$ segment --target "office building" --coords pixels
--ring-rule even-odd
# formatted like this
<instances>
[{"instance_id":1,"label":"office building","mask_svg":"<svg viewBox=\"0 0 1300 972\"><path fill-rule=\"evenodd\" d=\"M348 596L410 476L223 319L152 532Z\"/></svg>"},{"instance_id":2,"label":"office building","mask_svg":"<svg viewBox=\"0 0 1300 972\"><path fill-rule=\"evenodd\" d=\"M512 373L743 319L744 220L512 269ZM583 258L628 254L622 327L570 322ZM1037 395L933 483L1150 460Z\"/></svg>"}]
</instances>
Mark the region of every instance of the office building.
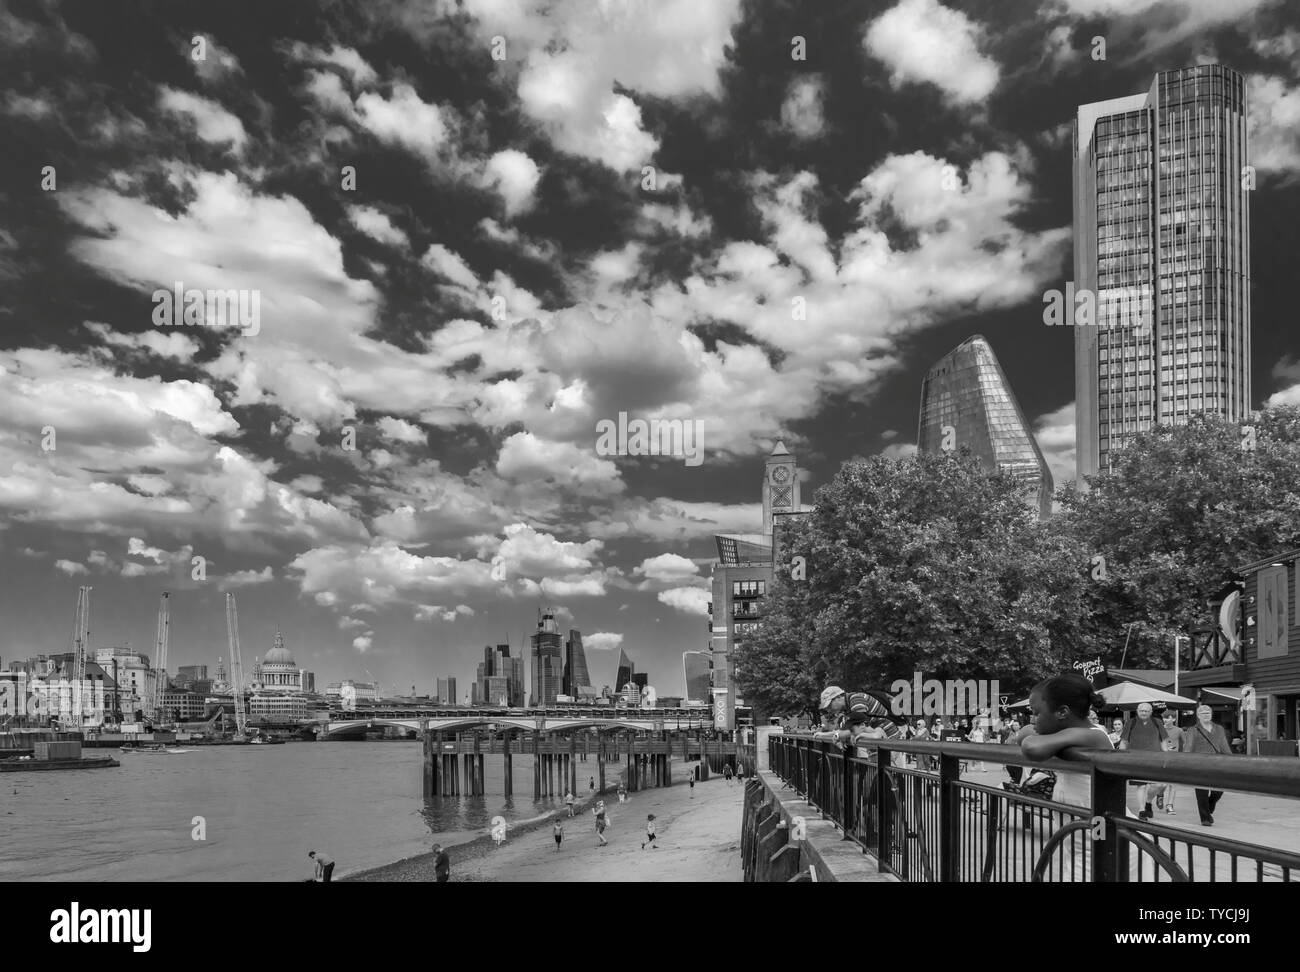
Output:
<instances>
[{"instance_id":1,"label":"office building","mask_svg":"<svg viewBox=\"0 0 1300 972\"><path fill-rule=\"evenodd\" d=\"M532 706L549 707L554 705L562 687L563 669L562 638L552 610L544 614L539 610L537 630L531 637L532 671Z\"/></svg>"},{"instance_id":2,"label":"office building","mask_svg":"<svg viewBox=\"0 0 1300 972\"><path fill-rule=\"evenodd\" d=\"M705 701L709 699L711 684L711 653L707 651L686 651L682 653L685 690L685 699L693 701Z\"/></svg>"},{"instance_id":3,"label":"office building","mask_svg":"<svg viewBox=\"0 0 1300 972\"><path fill-rule=\"evenodd\" d=\"M178 667L178 681L185 682L203 681L208 679L208 665L192 665Z\"/></svg>"},{"instance_id":4,"label":"office building","mask_svg":"<svg viewBox=\"0 0 1300 972\"><path fill-rule=\"evenodd\" d=\"M1025 484L1027 498L1045 519L1051 514L1053 482L1050 470L989 343L979 334L968 339L937 362L927 373L922 386L918 439L919 452L936 455L949 449L969 448L988 474L1007 474Z\"/></svg>"},{"instance_id":5,"label":"office building","mask_svg":"<svg viewBox=\"0 0 1300 972\"><path fill-rule=\"evenodd\" d=\"M441 678L437 679L437 694L439 703L443 705L455 705L459 703L457 695L457 680L454 677L450 678Z\"/></svg>"},{"instance_id":6,"label":"office building","mask_svg":"<svg viewBox=\"0 0 1300 972\"><path fill-rule=\"evenodd\" d=\"M583 648L581 632L571 629L565 644L565 668L563 678L563 693L575 701L594 696L591 684L587 662Z\"/></svg>"},{"instance_id":7,"label":"office building","mask_svg":"<svg viewBox=\"0 0 1300 972\"><path fill-rule=\"evenodd\" d=\"M1243 170L1248 163L1246 90L1243 75L1216 64L1159 73L1146 93L1079 106L1074 131L1074 281L1077 291L1094 294L1098 314L1095 326L1074 326L1077 467L1080 478L1110 472L1116 450L1155 424L1180 425L1202 411L1237 421L1249 418L1252 403L1250 290L1249 193L1243 186Z\"/></svg>"},{"instance_id":8,"label":"office building","mask_svg":"<svg viewBox=\"0 0 1300 972\"><path fill-rule=\"evenodd\" d=\"M620 657L616 672L615 685L620 693L625 685L630 682L634 667L629 657L624 649L620 649Z\"/></svg>"},{"instance_id":9,"label":"office building","mask_svg":"<svg viewBox=\"0 0 1300 972\"><path fill-rule=\"evenodd\" d=\"M737 728L736 710L745 706L735 693L732 651L746 636L756 630L762 616L762 601L774 576L774 531L785 517L808 512L801 503L800 476L795 459L779 440L765 461L762 486L763 533L715 535L719 558L712 571L709 627L712 659L711 694L715 725L718 729L731 730Z\"/></svg>"}]
</instances>

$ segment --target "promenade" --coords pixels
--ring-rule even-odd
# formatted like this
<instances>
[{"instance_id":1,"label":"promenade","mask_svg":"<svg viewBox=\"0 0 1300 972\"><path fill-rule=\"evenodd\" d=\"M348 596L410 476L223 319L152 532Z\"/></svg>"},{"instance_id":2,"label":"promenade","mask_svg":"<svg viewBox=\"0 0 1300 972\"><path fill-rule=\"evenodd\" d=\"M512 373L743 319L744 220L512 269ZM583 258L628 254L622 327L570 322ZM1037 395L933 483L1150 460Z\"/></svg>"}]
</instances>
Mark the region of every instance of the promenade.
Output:
<instances>
[{"instance_id":1,"label":"promenade","mask_svg":"<svg viewBox=\"0 0 1300 972\"><path fill-rule=\"evenodd\" d=\"M720 775L695 785L693 798L686 782L693 764L673 763L673 787L651 788L628 796L627 802L619 803L615 794L605 796L609 822L605 835L608 846L599 846L589 805L572 818L559 811L565 830L561 851L555 852L551 818L509 833L501 848L486 837L449 850L452 882L741 882L742 875L739 845L743 786L734 780L729 786ZM434 881L432 855L421 856L344 878L349 881ZM658 849L641 848L648 813L656 814Z\"/></svg>"}]
</instances>

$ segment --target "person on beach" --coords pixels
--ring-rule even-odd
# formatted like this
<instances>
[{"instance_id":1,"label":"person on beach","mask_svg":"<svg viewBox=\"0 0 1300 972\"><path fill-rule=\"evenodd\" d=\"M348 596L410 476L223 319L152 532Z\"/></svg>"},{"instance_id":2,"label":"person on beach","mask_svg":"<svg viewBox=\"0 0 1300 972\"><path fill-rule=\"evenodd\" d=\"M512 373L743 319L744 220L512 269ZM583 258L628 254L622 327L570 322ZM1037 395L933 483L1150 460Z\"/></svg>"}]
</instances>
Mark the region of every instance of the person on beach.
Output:
<instances>
[{"instance_id":1,"label":"person on beach","mask_svg":"<svg viewBox=\"0 0 1300 972\"><path fill-rule=\"evenodd\" d=\"M595 780L593 776L589 778L589 791L594 793L595 787Z\"/></svg>"},{"instance_id":2,"label":"person on beach","mask_svg":"<svg viewBox=\"0 0 1300 972\"><path fill-rule=\"evenodd\" d=\"M606 810L604 800L598 800L593 810L596 818L595 829L599 842L599 846L606 846L608 842L603 835L607 827Z\"/></svg>"},{"instance_id":3,"label":"person on beach","mask_svg":"<svg viewBox=\"0 0 1300 972\"><path fill-rule=\"evenodd\" d=\"M646 839L640 847L644 850L648 842L654 849L658 849L654 842L657 836L656 831L655 815L651 813L647 815L646 834Z\"/></svg>"},{"instance_id":4,"label":"person on beach","mask_svg":"<svg viewBox=\"0 0 1300 972\"><path fill-rule=\"evenodd\" d=\"M326 855L312 850L308 856L314 860L317 868L317 880L323 883L330 883L335 864L333 860Z\"/></svg>"},{"instance_id":5,"label":"person on beach","mask_svg":"<svg viewBox=\"0 0 1300 972\"><path fill-rule=\"evenodd\" d=\"M727 785L730 786L732 778L732 770L730 764L724 766L723 775Z\"/></svg>"},{"instance_id":6,"label":"person on beach","mask_svg":"<svg viewBox=\"0 0 1300 972\"><path fill-rule=\"evenodd\" d=\"M563 837L563 826L561 821L558 817L553 826L553 833L556 852L559 852ZM570 806L570 816L572 808Z\"/></svg>"},{"instance_id":7,"label":"person on beach","mask_svg":"<svg viewBox=\"0 0 1300 972\"><path fill-rule=\"evenodd\" d=\"M435 857L435 879L437 883L445 883L449 881L449 875L450 863L448 855L440 843L435 843L432 848L433 853Z\"/></svg>"},{"instance_id":8,"label":"person on beach","mask_svg":"<svg viewBox=\"0 0 1300 972\"><path fill-rule=\"evenodd\" d=\"M688 782L690 794L690 797L693 798L693 793L695 785L695 778L692 774L692 776L688 777Z\"/></svg>"},{"instance_id":9,"label":"person on beach","mask_svg":"<svg viewBox=\"0 0 1300 972\"><path fill-rule=\"evenodd\" d=\"M574 806L575 798L572 792L567 792L565 798L565 802L568 808L568 817L574 817Z\"/></svg>"},{"instance_id":10,"label":"person on beach","mask_svg":"<svg viewBox=\"0 0 1300 972\"><path fill-rule=\"evenodd\" d=\"M626 802L626 788L624 784L620 783L618 790L618 796L619 802ZM603 806L603 800L602 803Z\"/></svg>"}]
</instances>

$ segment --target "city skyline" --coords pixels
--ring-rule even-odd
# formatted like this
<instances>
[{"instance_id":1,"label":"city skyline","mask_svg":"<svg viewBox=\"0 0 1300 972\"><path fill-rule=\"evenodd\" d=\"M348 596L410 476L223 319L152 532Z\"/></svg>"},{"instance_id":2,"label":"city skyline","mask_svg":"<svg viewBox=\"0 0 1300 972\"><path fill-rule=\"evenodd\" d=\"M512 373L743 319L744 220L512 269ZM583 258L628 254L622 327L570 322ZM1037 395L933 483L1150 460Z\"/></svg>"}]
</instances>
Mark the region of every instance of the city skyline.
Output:
<instances>
[{"instance_id":1,"label":"city skyline","mask_svg":"<svg viewBox=\"0 0 1300 972\"><path fill-rule=\"evenodd\" d=\"M1106 22L1129 40L1092 57L1095 4L1017 11L906 0L884 13L831 5L795 18L727 2L690 21L689 55L672 20L577 6L505 19L492 5L469 2L459 15L406 19L388 5L307 24L269 6L257 32L217 7L178 25L145 19L125 50L118 19L90 6L7 11L4 53L19 80L0 108L12 149L0 162L7 219L0 243L6 329L0 356L0 500L3 661L65 651L79 585L91 585L93 646L128 645L152 657L158 590L172 591L171 670L226 656L222 594L239 591L243 644L260 658L279 624L297 661L324 684L363 677L401 688L472 677L485 644L525 651L536 605L554 606L559 628L577 627L597 685L625 648L671 695L682 691L681 652L710 648L704 623L717 536L765 532L754 469L779 441L799 457L805 484L827 483L846 459L915 452L916 387L934 360L975 333L989 338L1058 485L1073 479L1075 331L1043 326L1043 296L1072 280L1073 130L1080 106L1133 97L1162 73L1215 62L1242 73L1251 165L1251 405L1300 399L1300 337L1291 326L1290 268L1300 207L1300 138L1288 122L1300 100L1300 14L1273 3L1171 12L1178 29L1149 30L1140 3ZM702 423L703 464L652 454L600 455L596 427L621 416ZM154 317L188 289L257 292L258 327L162 326ZM498 33L511 41L505 62L485 55ZM806 59L786 57L794 33L808 39ZM558 76L556 103L537 97Z\"/></svg>"}]
</instances>

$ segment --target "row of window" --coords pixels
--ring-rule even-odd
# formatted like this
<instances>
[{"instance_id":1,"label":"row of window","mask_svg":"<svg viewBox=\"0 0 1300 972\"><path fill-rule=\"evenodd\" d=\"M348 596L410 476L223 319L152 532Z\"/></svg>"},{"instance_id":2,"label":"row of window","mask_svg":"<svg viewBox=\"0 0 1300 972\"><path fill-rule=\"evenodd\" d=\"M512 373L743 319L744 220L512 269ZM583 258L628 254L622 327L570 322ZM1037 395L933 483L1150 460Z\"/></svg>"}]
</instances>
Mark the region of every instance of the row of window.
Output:
<instances>
[{"instance_id":1,"label":"row of window","mask_svg":"<svg viewBox=\"0 0 1300 972\"><path fill-rule=\"evenodd\" d=\"M766 592L766 580L738 580L733 582L733 597L746 597L765 596Z\"/></svg>"}]
</instances>

